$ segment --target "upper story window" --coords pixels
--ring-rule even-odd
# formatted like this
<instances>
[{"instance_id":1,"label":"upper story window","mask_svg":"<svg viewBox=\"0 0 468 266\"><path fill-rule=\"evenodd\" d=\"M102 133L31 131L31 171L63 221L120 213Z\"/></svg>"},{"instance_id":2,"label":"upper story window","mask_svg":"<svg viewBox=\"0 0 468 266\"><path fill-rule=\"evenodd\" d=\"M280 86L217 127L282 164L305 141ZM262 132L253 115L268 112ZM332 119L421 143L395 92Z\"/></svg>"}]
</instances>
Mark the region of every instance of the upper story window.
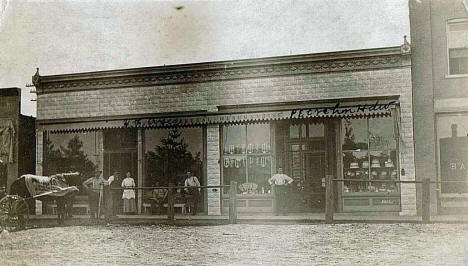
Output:
<instances>
[{"instance_id":1,"label":"upper story window","mask_svg":"<svg viewBox=\"0 0 468 266\"><path fill-rule=\"evenodd\" d=\"M447 29L449 64L449 75L455 75L468 74L468 20L458 20L449 21L448 24Z\"/></svg>"}]
</instances>

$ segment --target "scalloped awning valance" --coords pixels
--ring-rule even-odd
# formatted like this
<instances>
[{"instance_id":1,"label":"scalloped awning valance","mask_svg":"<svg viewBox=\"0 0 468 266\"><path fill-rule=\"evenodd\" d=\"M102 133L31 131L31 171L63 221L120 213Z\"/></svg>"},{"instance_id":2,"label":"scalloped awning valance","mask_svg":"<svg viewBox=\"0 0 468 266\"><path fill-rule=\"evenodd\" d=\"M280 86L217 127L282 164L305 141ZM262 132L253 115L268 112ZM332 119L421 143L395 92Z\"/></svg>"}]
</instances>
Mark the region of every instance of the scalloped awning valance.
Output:
<instances>
[{"instance_id":1,"label":"scalloped awning valance","mask_svg":"<svg viewBox=\"0 0 468 266\"><path fill-rule=\"evenodd\" d=\"M252 111L242 108L226 110L220 110L217 112L206 112L202 114L198 113L194 115L189 112L176 115L167 115L161 114L153 116L146 116L122 119L112 119L82 122L46 122L38 121L38 129L58 133L90 131L101 129L124 128L162 128L185 127L195 127L210 124L260 123L268 121L292 119L292 120L314 118L338 118L342 117L353 118L368 117L387 116L391 115L392 109L400 103L396 100L375 100L373 101L347 102L342 103L340 102L303 105L293 105L277 107L270 107L266 110L260 110Z\"/></svg>"}]
</instances>

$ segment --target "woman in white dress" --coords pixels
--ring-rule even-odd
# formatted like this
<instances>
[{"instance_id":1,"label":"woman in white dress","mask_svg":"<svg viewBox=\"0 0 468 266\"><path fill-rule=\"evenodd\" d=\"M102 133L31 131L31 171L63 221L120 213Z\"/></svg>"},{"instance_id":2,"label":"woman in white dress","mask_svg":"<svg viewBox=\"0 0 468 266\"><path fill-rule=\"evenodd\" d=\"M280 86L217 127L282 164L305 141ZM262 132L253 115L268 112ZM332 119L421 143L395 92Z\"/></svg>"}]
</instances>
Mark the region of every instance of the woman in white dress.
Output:
<instances>
[{"instance_id":1,"label":"woman in white dress","mask_svg":"<svg viewBox=\"0 0 468 266\"><path fill-rule=\"evenodd\" d=\"M133 178L131 178L131 176L130 172L127 172L126 177L122 182L121 186L125 189L124 190L122 195L123 203L123 210L124 214L128 214L135 213L137 212L136 208L134 187L135 187L135 183Z\"/></svg>"}]
</instances>

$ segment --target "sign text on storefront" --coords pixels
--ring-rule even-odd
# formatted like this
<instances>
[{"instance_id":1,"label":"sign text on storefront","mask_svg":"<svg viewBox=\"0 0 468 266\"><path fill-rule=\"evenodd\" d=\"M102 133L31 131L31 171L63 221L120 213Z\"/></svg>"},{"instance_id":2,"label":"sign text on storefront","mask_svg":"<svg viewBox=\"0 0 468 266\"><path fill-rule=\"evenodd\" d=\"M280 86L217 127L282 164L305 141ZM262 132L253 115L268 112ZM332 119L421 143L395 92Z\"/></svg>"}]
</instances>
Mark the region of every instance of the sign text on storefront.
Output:
<instances>
[{"instance_id":1,"label":"sign text on storefront","mask_svg":"<svg viewBox=\"0 0 468 266\"><path fill-rule=\"evenodd\" d=\"M398 104L398 101L393 101L386 103L380 103L377 101L373 104L359 104L355 106L342 106L340 102L336 103L334 106L326 107L303 108L299 109L294 109L291 111L290 118L295 119L308 118L326 116L335 116L358 115L363 115L370 114L376 112L380 112L389 111L392 105Z\"/></svg>"}]
</instances>

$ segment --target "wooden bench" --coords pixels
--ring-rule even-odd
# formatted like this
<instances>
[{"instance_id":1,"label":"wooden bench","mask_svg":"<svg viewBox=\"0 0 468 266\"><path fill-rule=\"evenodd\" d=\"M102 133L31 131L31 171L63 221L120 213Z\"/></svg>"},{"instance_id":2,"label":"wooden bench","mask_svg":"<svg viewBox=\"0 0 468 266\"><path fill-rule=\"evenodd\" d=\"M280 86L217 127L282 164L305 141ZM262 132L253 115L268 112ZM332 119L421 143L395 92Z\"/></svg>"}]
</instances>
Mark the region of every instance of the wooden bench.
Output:
<instances>
[{"instance_id":1,"label":"wooden bench","mask_svg":"<svg viewBox=\"0 0 468 266\"><path fill-rule=\"evenodd\" d=\"M90 209L88 201L88 196L84 195L77 195L76 197L75 195L74 205L73 203L72 211L73 213L73 209L77 208L78 209L85 209L85 212L88 216L90 213ZM46 203L47 205L46 209L47 208L52 208L52 212L55 216L57 213L57 206L55 202L49 202L51 203Z\"/></svg>"},{"instance_id":2,"label":"wooden bench","mask_svg":"<svg viewBox=\"0 0 468 266\"><path fill-rule=\"evenodd\" d=\"M72 208L74 209L77 208L81 208L85 209L87 215L91 214L90 213L89 203L74 203ZM56 215L57 213L57 207L56 203L50 203L52 204L47 204L48 207L52 208L52 214Z\"/></svg>"},{"instance_id":3,"label":"wooden bench","mask_svg":"<svg viewBox=\"0 0 468 266\"><path fill-rule=\"evenodd\" d=\"M182 214L186 214L187 212L187 207L185 203L175 203L174 206L174 208L181 208L181 212ZM144 212L145 214L149 214L150 213L151 205L150 203L143 203ZM168 206L167 202L162 205L167 208Z\"/></svg>"}]
</instances>

